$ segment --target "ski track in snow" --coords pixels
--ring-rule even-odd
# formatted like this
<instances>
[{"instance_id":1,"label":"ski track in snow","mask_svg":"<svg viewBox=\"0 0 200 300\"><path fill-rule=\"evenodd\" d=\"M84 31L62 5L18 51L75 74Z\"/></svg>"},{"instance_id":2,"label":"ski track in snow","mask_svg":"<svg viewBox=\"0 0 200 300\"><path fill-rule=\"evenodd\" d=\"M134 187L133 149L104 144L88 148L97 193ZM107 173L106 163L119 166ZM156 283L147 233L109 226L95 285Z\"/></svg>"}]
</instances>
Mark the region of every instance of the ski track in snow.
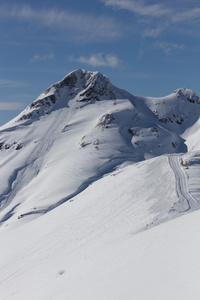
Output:
<instances>
[{"instance_id":1,"label":"ski track in snow","mask_svg":"<svg viewBox=\"0 0 200 300\"><path fill-rule=\"evenodd\" d=\"M6 207L11 203L13 198L16 196L17 192L27 184L27 177L30 180L36 176L38 174L40 166L41 166L44 158L44 155L49 148L50 148L54 141L54 139L57 134L57 133L61 131L60 124L60 118L56 118L52 123L47 130L45 135L43 139L43 146L41 147L36 146L34 150L33 150L24 166L23 166L16 170L14 174L10 180L10 186L7 188L6 195L9 195L9 199L4 203L3 204L1 208L5 208ZM62 112L62 108L59 115L61 118L65 116L67 122L69 122L73 114L74 110L68 112L67 119L66 117L66 113ZM34 132L35 128L34 126L27 134L25 137L31 134L31 132ZM41 213L40 210L39 212L35 212L37 213ZM5 196L5 194L1 196ZM44 213L44 211L41 212Z\"/></svg>"},{"instance_id":2,"label":"ski track in snow","mask_svg":"<svg viewBox=\"0 0 200 300\"><path fill-rule=\"evenodd\" d=\"M187 212L190 210L195 210L199 208L199 205L197 201L189 192L188 187L187 178L186 174L180 164L180 154L174 154L168 156L169 164L173 171L176 179L176 188L177 194L179 198L181 203L185 203L187 207L181 212Z\"/></svg>"}]
</instances>

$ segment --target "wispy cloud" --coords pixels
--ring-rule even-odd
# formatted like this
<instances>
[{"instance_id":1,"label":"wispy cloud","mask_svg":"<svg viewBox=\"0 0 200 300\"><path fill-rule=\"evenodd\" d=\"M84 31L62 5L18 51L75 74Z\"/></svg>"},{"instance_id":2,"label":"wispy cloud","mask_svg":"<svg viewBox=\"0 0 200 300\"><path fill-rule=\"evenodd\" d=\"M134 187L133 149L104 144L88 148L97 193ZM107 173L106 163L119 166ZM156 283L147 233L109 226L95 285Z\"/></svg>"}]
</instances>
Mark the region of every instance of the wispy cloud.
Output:
<instances>
[{"instance_id":1,"label":"wispy cloud","mask_svg":"<svg viewBox=\"0 0 200 300\"><path fill-rule=\"evenodd\" d=\"M173 51L176 50L180 51L185 49L185 45L183 44L170 43L166 42L156 42L155 45L156 48L159 48L163 50L166 55L168 55L172 54Z\"/></svg>"},{"instance_id":2,"label":"wispy cloud","mask_svg":"<svg viewBox=\"0 0 200 300\"><path fill-rule=\"evenodd\" d=\"M136 0L138 1L132 0L100 0L106 5L115 7L119 9L129 10L129 11L141 16L146 16L152 18L168 17L172 22L180 22L184 21L185 22L194 20L199 19L200 15L200 7L190 8L189 8L185 6L184 7L179 5L179 9L175 8L174 5L175 4L173 1L173 6L169 7L169 2L167 8L166 4L161 3L157 3L149 5L145 4L145 1L141 0Z\"/></svg>"},{"instance_id":3,"label":"wispy cloud","mask_svg":"<svg viewBox=\"0 0 200 300\"><path fill-rule=\"evenodd\" d=\"M145 39L145 37L150 37L157 38L165 28L163 25L159 25L159 23L156 28L147 28L143 30L142 35Z\"/></svg>"},{"instance_id":4,"label":"wispy cloud","mask_svg":"<svg viewBox=\"0 0 200 300\"><path fill-rule=\"evenodd\" d=\"M179 12L177 12L171 16L172 18L172 22L176 23L179 22L186 22L190 21L191 22L195 22L197 19L199 22L200 14L200 7L195 7L197 8L189 9Z\"/></svg>"},{"instance_id":5,"label":"wispy cloud","mask_svg":"<svg viewBox=\"0 0 200 300\"><path fill-rule=\"evenodd\" d=\"M54 54L52 53L48 54L41 55L37 54L35 55L31 58L31 62L35 63L33 62L38 62L48 60L50 60L54 58Z\"/></svg>"},{"instance_id":6,"label":"wispy cloud","mask_svg":"<svg viewBox=\"0 0 200 300\"><path fill-rule=\"evenodd\" d=\"M119 65L120 61L116 55L109 54L105 55L101 54L103 53L99 53L97 54L92 54L92 55L88 57L84 57L82 56L76 59L75 60L79 62L90 66L97 67L101 66L110 67L116 67Z\"/></svg>"},{"instance_id":7,"label":"wispy cloud","mask_svg":"<svg viewBox=\"0 0 200 300\"><path fill-rule=\"evenodd\" d=\"M24 108L24 104L20 102L0 102L0 110L20 110Z\"/></svg>"},{"instance_id":8,"label":"wispy cloud","mask_svg":"<svg viewBox=\"0 0 200 300\"><path fill-rule=\"evenodd\" d=\"M146 5L143 1L137 0L138 1L128 0L101 0L108 6L112 6L122 9L128 10L135 13L136 14L143 16L156 17L154 18L165 16L170 14L171 13L171 9L167 8L162 4L158 4Z\"/></svg>"},{"instance_id":9,"label":"wispy cloud","mask_svg":"<svg viewBox=\"0 0 200 300\"><path fill-rule=\"evenodd\" d=\"M198 29L200 26L200 6L190 8L192 5L189 6L187 2L182 6L178 5L177 1L173 2L173 5L170 6L170 2L160 3L156 0L154 4L148 5L146 0L101 0L106 6L110 6L114 8L126 10L133 13L138 18L139 22L143 23L142 34L143 37L152 37L156 38L164 31L172 27L173 27L173 30L179 30L172 25L181 24L187 24L191 25L194 24L198 24Z\"/></svg>"},{"instance_id":10,"label":"wispy cloud","mask_svg":"<svg viewBox=\"0 0 200 300\"><path fill-rule=\"evenodd\" d=\"M1 21L4 20L8 21L9 19L13 19L17 21L29 23L33 23L36 28L39 26L45 28L50 28L54 30L59 30L69 34L71 38L77 38L75 39L85 38L85 41L96 40L100 38L105 40L118 38L121 34L118 24L114 19L103 15L101 16L96 16L84 13L77 13L70 11L66 10L52 9L43 9L37 10L28 5L24 6L15 5L11 7L7 6L0 7L0 15Z\"/></svg>"},{"instance_id":11,"label":"wispy cloud","mask_svg":"<svg viewBox=\"0 0 200 300\"><path fill-rule=\"evenodd\" d=\"M4 79L0 79L0 87L3 88L7 88L18 87L22 87L29 86L29 84L25 82L16 80L10 80Z\"/></svg>"}]
</instances>

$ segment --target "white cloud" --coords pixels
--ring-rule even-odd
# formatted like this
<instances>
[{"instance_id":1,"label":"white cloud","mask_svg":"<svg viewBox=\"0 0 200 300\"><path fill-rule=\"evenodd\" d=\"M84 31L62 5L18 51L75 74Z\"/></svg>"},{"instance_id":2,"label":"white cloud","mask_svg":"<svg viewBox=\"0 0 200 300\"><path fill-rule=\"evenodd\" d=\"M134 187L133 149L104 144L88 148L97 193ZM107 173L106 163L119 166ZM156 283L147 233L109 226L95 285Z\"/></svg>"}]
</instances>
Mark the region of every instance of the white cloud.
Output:
<instances>
[{"instance_id":1,"label":"white cloud","mask_svg":"<svg viewBox=\"0 0 200 300\"><path fill-rule=\"evenodd\" d=\"M171 7L167 7L167 6L161 3L157 3L149 5L145 4L145 1L140 0L134 1L136 0L101 0L105 5L110 6L116 7L119 9L124 9L139 15L142 16L146 16L154 18L167 17L173 22L191 21L195 19L199 19L200 15L200 7L190 8L189 7L185 5L184 7L179 5L179 9L177 10L175 6L175 2L173 2L173 6ZM188 2L187 0L186 3Z\"/></svg>"},{"instance_id":2,"label":"white cloud","mask_svg":"<svg viewBox=\"0 0 200 300\"><path fill-rule=\"evenodd\" d=\"M178 12L172 15L172 22L176 23L179 22L195 22L196 20L199 21L200 15L200 7L198 8L198 7L193 9L189 9L181 12Z\"/></svg>"},{"instance_id":3,"label":"white cloud","mask_svg":"<svg viewBox=\"0 0 200 300\"><path fill-rule=\"evenodd\" d=\"M36 62L46 60L50 60L54 58L54 54L52 53L48 54L42 55L37 54L35 55L31 58L31 62Z\"/></svg>"},{"instance_id":4,"label":"white cloud","mask_svg":"<svg viewBox=\"0 0 200 300\"><path fill-rule=\"evenodd\" d=\"M114 6L120 9L123 9L128 10L142 16L156 17L160 17L168 15L171 13L171 9L167 8L162 4L159 4L145 5L143 1L137 0L138 1L126 0L101 0L108 6Z\"/></svg>"},{"instance_id":5,"label":"white cloud","mask_svg":"<svg viewBox=\"0 0 200 300\"><path fill-rule=\"evenodd\" d=\"M20 87L24 87L30 85L22 81L14 80L0 79L0 87L2 88L6 87L4 88Z\"/></svg>"},{"instance_id":6,"label":"white cloud","mask_svg":"<svg viewBox=\"0 0 200 300\"><path fill-rule=\"evenodd\" d=\"M102 52L97 54L94 54L89 57L84 57L82 56L79 58L75 60L77 61L84 64L95 67L102 66L112 67L116 67L119 65L120 61L116 55L112 55L110 54L103 56Z\"/></svg>"},{"instance_id":7,"label":"white cloud","mask_svg":"<svg viewBox=\"0 0 200 300\"><path fill-rule=\"evenodd\" d=\"M20 110L24 108L24 104L20 102L0 102L0 110Z\"/></svg>"},{"instance_id":8,"label":"white cloud","mask_svg":"<svg viewBox=\"0 0 200 300\"><path fill-rule=\"evenodd\" d=\"M160 34L165 28L164 26L159 26L156 28L149 28L145 29L143 33L142 34L143 37L151 37L155 38L159 36Z\"/></svg>"},{"instance_id":9,"label":"white cloud","mask_svg":"<svg viewBox=\"0 0 200 300\"><path fill-rule=\"evenodd\" d=\"M191 3L186 0L184 6L181 0L181 6L178 0L174 0L173 5L169 2L161 3L157 0L156 3L150 5L146 4L148 0L100 0L107 6L111 6L115 8L126 10L133 13L138 17L138 21L144 26L140 28L143 37L152 37L157 38L164 30L171 29L177 31L181 30L177 27L177 23L181 25L183 22L186 26L194 24L196 25L191 32L199 32L200 18L200 9L199 5L193 8ZM176 24L176 27L172 26Z\"/></svg>"},{"instance_id":10,"label":"white cloud","mask_svg":"<svg viewBox=\"0 0 200 300\"><path fill-rule=\"evenodd\" d=\"M175 50L179 50L180 51L185 49L185 48L184 44L179 44L164 42L156 42L155 45L156 48L159 48L163 50L166 55L169 55L173 53L171 52Z\"/></svg>"},{"instance_id":11,"label":"white cloud","mask_svg":"<svg viewBox=\"0 0 200 300\"><path fill-rule=\"evenodd\" d=\"M20 6L16 5L8 8L8 6L0 7L0 15L1 21L4 20L14 19L22 22L33 23L36 29L39 26L45 28L50 28L54 30L59 30L65 33L67 32L70 36L71 39L83 40L87 41L92 40L97 40L100 38L105 40L118 38L121 34L118 23L110 17L102 16L96 16L84 13L75 13L67 10L51 9L42 9L38 10L34 9L30 6Z\"/></svg>"}]
</instances>

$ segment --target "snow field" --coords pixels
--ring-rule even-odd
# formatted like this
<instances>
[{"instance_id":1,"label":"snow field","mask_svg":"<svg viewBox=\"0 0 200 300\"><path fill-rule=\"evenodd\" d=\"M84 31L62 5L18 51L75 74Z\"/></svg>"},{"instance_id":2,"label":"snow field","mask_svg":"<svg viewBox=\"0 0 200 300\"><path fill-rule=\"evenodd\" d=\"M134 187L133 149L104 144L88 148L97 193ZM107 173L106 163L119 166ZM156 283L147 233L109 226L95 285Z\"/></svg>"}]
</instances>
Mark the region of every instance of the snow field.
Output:
<instances>
[{"instance_id":1,"label":"snow field","mask_svg":"<svg viewBox=\"0 0 200 300\"><path fill-rule=\"evenodd\" d=\"M56 299L63 300L67 298L75 300L83 299L107 299L111 300L132 299L155 299L172 300L179 299L188 300L192 299L198 300L200 295L199 284L200 266L199 219L199 211L181 217L136 235L131 234L129 225L122 229L113 227L111 231L107 230L109 224L96 219L93 209L85 208L88 216L85 220L85 213L74 215L79 207L78 202L74 201L61 206L40 218L29 223L25 226L8 231L7 234L0 234L2 243L0 285L1 296L3 300L20 299L25 300L28 296L30 300L41 299ZM68 205L77 206L71 210ZM67 212L71 215L69 220Z\"/></svg>"}]
</instances>

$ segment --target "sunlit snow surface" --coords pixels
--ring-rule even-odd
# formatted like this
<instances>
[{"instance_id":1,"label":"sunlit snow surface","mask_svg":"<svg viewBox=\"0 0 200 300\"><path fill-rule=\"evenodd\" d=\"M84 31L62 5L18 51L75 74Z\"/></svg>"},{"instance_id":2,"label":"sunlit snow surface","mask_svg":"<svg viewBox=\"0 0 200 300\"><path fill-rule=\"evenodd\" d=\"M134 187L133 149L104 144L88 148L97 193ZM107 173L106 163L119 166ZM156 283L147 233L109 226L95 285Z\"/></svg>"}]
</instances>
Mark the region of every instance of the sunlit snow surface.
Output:
<instances>
[{"instance_id":1,"label":"sunlit snow surface","mask_svg":"<svg viewBox=\"0 0 200 300\"><path fill-rule=\"evenodd\" d=\"M200 271L199 212L200 199L199 180L200 173L199 130L200 101L195 93L187 89L180 89L168 96L161 98L152 98L136 97L113 86L107 78L99 73L76 70L41 94L30 106L12 121L0 128L0 199L1 203L0 218L1 225L0 230L1 249L0 262L0 291L1 299L35 299L39 300L54 299L105 299L109 300L134 299L199 299L200 295L198 280Z\"/></svg>"}]
</instances>

